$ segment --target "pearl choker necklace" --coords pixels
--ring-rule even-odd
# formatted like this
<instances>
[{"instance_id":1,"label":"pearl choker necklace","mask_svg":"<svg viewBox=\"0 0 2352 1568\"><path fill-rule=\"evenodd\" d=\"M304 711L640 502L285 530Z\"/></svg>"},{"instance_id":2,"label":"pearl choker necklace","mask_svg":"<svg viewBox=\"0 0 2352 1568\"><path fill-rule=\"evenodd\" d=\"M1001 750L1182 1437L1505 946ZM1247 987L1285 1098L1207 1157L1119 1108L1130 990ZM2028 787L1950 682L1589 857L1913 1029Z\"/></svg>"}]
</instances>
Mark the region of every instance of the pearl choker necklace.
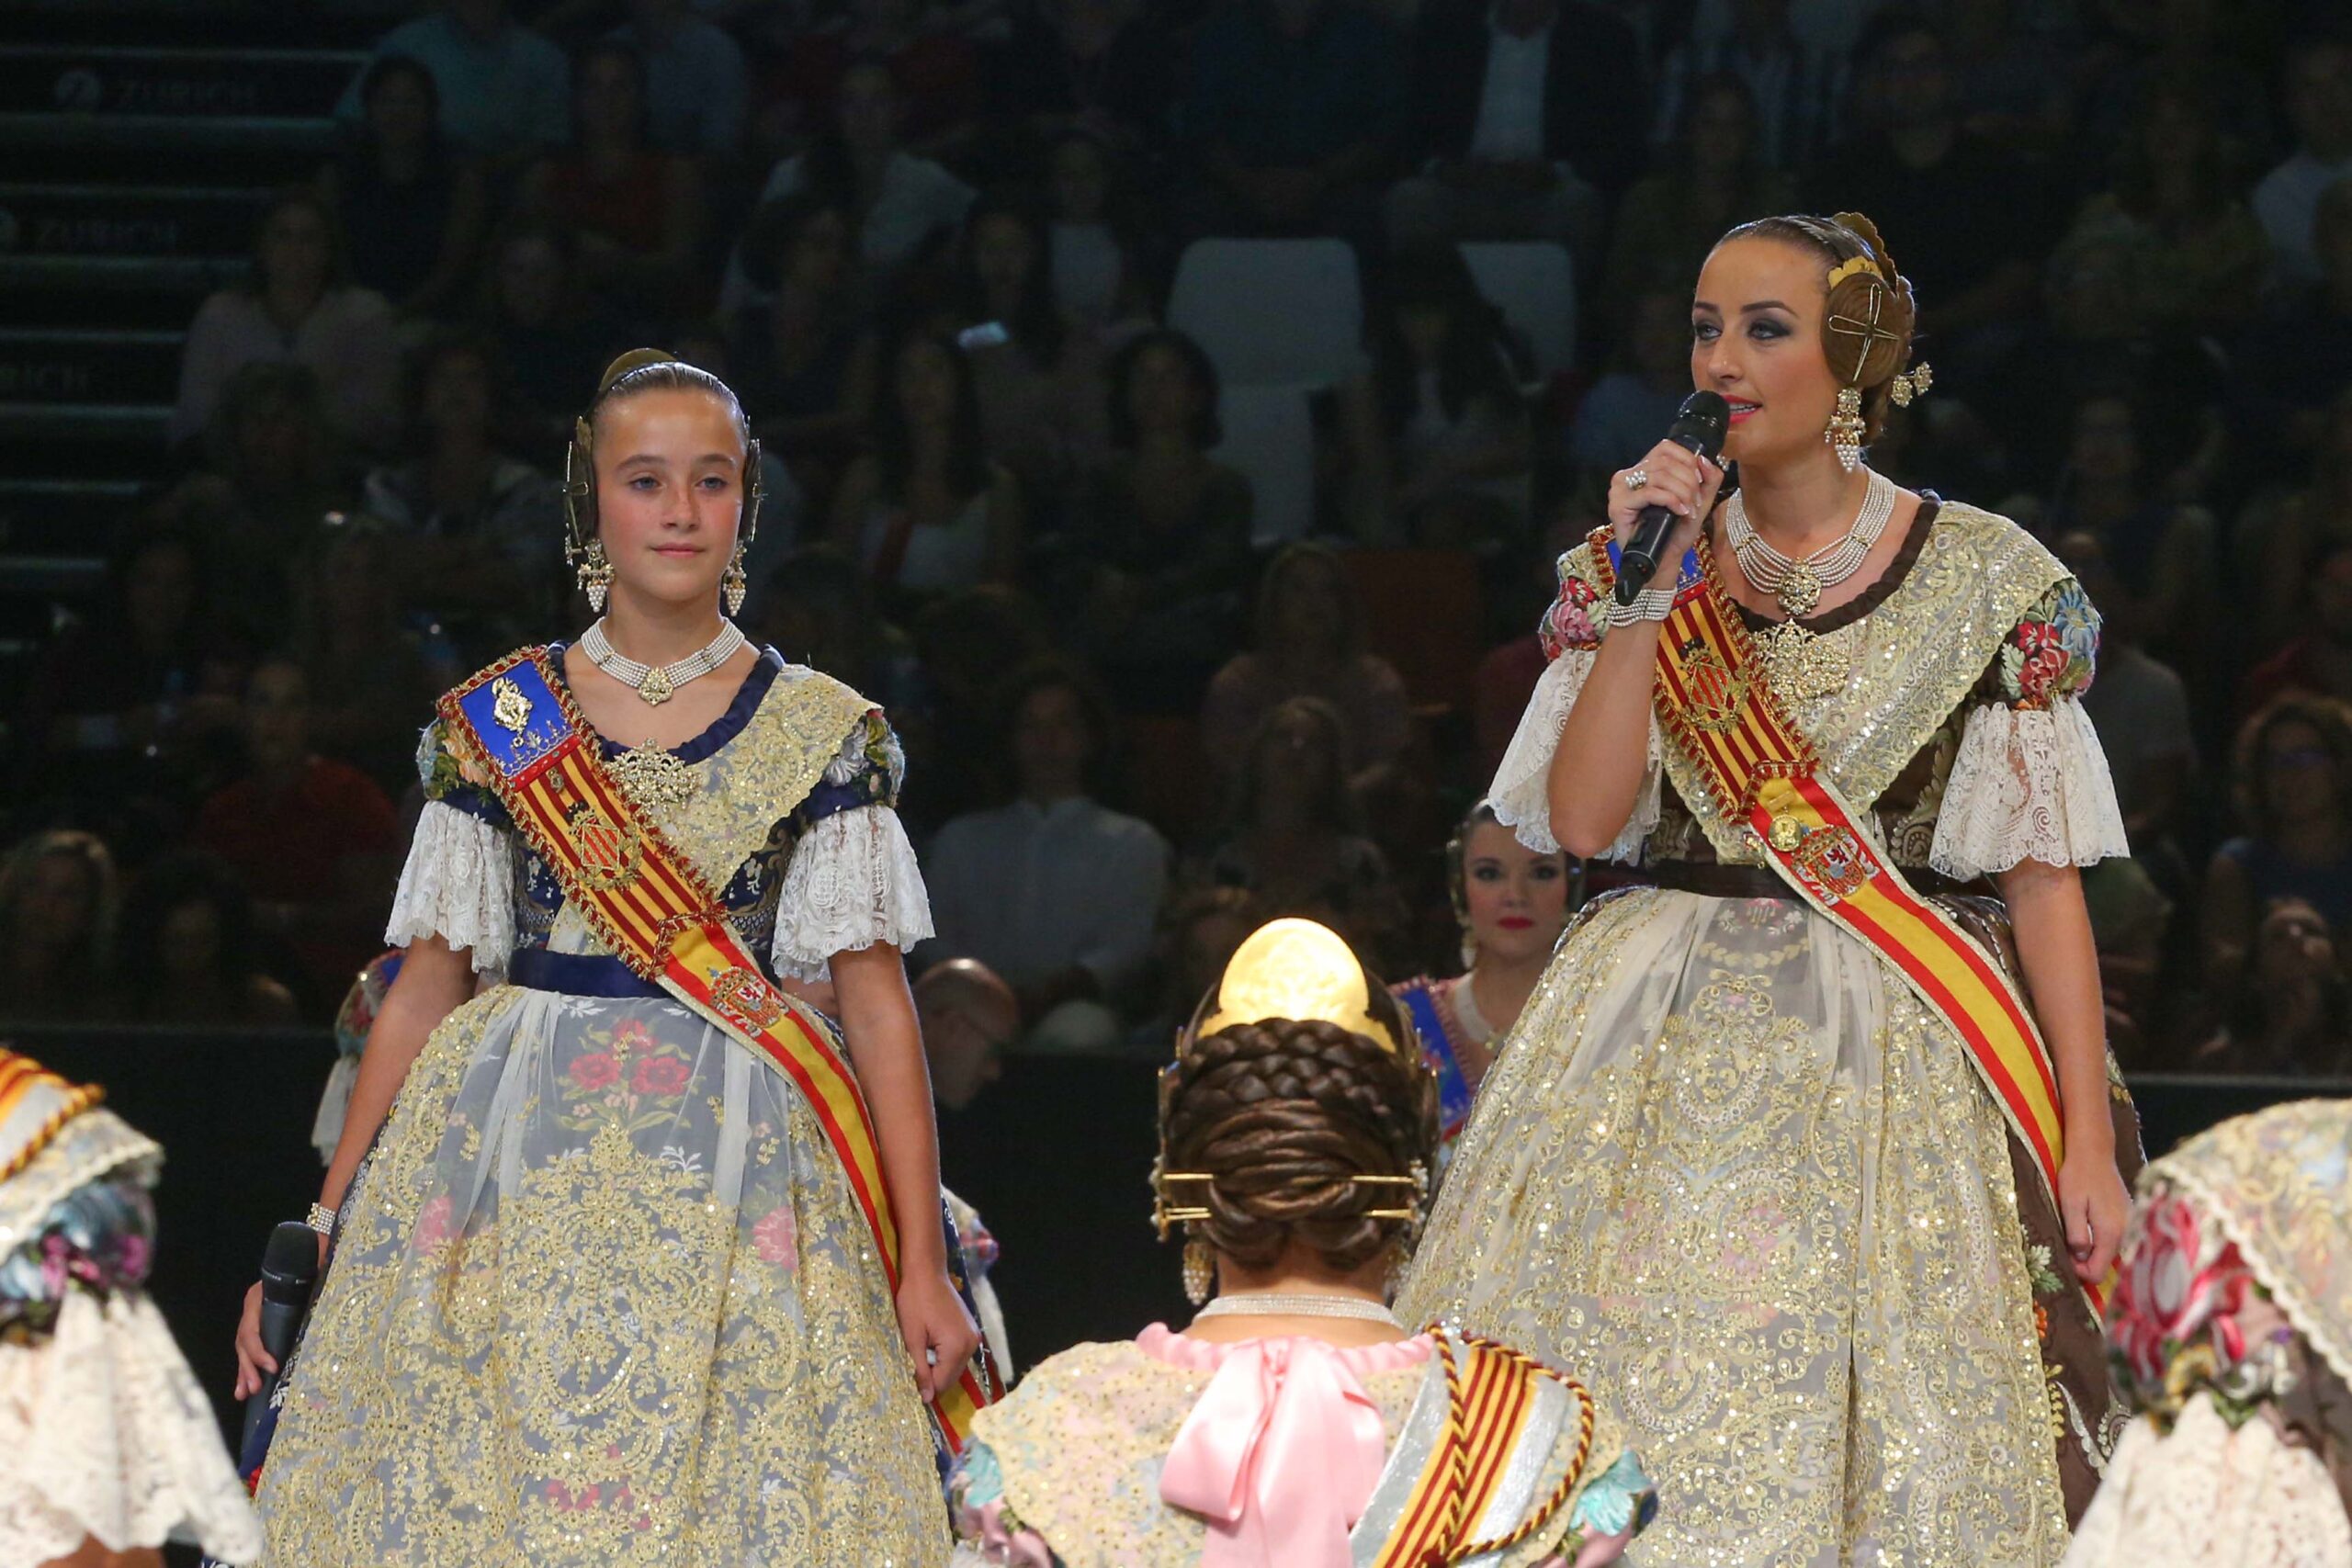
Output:
<instances>
[{"instance_id":1,"label":"pearl choker necklace","mask_svg":"<svg viewBox=\"0 0 2352 1568\"><path fill-rule=\"evenodd\" d=\"M679 687L720 667L749 641L738 625L722 617L722 630L707 646L663 666L650 666L619 654L608 641L601 616L581 637L580 648L594 666L607 675L632 687L648 705L657 706L670 699Z\"/></svg>"},{"instance_id":2,"label":"pearl choker necklace","mask_svg":"<svg viewBox=\"0 0 2352 1568\"><path fill-rule=\"evenodd\" d=\"M1198 1311L1194 1321L1223 1316L1276 1316L1348 1319L1379 1323L1402 1330L1404 1325L1386 1307L1364 1298L1310 1292L1263 1292L1220 1295Z\"/></svg>"}]
</instances>

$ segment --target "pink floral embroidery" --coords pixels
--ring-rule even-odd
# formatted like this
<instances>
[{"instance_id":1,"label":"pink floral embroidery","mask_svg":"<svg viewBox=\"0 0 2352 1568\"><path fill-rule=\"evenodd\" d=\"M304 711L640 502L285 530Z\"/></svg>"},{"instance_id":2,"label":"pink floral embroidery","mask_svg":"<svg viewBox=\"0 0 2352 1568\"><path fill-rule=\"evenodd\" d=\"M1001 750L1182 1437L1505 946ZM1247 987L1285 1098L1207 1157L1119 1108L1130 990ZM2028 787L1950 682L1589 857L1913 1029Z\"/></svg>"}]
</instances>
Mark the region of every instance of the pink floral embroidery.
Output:
<instances>
[{"instance_id":1,"label":"pink floral embroidery","mask_svg":"<svg viewBox=\"0 0 2352 1568\"><path fill-rule=\"evenodd\" d=\"M668 1097L683 1093L692 1079L691 1070L685 1062L674 1056L646 1057L639 1062L631 1080L631 1089L638 1094Z\"/></svg>"},{"instance_id":2,"label":"pink floral embroidery","mask_svg":"<svg viewBox=\"0 0 2352 1568\"><path fill-rule=\"evenodd\" d=\"M797 1228L793 1213L789 1206L780 1206L754 1224L752 1234L753 1250L763 1260L780 1268L792 1268L797 1260Z\"/></svg>"},{"instance_id":3,"label":"pink floral embroidery","mask_svg":"<svg viewBox=\"0 0 2352 1568\"><path fill-rule=\"evenodd\" d=\"M452 1199L447 1193L435 1197L420 1213L415 1235L415 1245L419 1251L429 1252L437 1249L448 1240L451 1234Z\"/></svg>"},{"instance_id":4,"label":"pink floral embroidery","mask_svg":"<svg viewBox=\"0 0 2352 1568\"><path fill-rule=\"evenodd\" d=\"M627 1054L655 1049L656 1040L649 1025L639 1020L628 1020L620 1024L613 1031L612 1043L615 1051Z\"/></svg>"},{"instance_id":5,"label":"pink floral embroidery","mask_svg":"<svg viewBox=\"0 0 2352 1568\"><path fill-rule=\"evenodd\" d=\"M2161 1388L2173 1358L2194 1341L2209 1338L2224 1371L2245 1359L2245 1341L2236 1316L2245 1305L2253 1277L2233 1243L2206 1232L2196 1208L2177 1193L2167 1192L2152 1201L2143 1216L2140 1240L2126 1260L2109 1307L2111 1343L2143 1388Z\"/></svg>"},{"instance_id":6,"label":"pink floral embroidery","mask_svg":"<svg viewBox=\"0 0 2352 1568\"><path fill-rule=\"evenodd\" d=\"M583 1091L594 1092L611 1087L620 1078L620 1066L611 1055L602 1053L575 1058L570 1068L570 1075L578 1088Z\"/></svg>"},{"instance_id":7,"label":"pink floral embroidery","mask_svg":"<svg viewBox=\"0 0 2352 1568\"><path fill-rule=\"evenodd\" d=\"M575 1494L560 1481L549 1481L544 1488L547 1495L556 1507L568 1511L586 1511L596 1507L602 1500L601 1487L592 1483Z\"/></svg>"},{"instance_id":8,"label":"pink floral embroidery","mask_svg":"<svg viewBox=\"0 0 2352 1568\"><path fill-rule=\"evenodd\" d=\"M1557 659L1564 652L1572 649L1588 649L1597 646L1600 637L1590 618L1589 609L1599 599L1598 590L1581 577L1570 575L1562 583L1560 593L1539 626L1539 637L1547 660Z\"/></svg>"},{"instance_id":9,"label":"pink floral embroidery","mask_svg":"<svg viewBox=\"0 0 2352 1568\"><path fill-rule=\"evenodd\" d=\"M2026 704L2039 706L2047 705L2068 667L2069 657L2058 628L2043 621L2020 622L2014 634L2015 646L2021 657L2016 678L2021 697Z\"/></svg>"}]
</instances>

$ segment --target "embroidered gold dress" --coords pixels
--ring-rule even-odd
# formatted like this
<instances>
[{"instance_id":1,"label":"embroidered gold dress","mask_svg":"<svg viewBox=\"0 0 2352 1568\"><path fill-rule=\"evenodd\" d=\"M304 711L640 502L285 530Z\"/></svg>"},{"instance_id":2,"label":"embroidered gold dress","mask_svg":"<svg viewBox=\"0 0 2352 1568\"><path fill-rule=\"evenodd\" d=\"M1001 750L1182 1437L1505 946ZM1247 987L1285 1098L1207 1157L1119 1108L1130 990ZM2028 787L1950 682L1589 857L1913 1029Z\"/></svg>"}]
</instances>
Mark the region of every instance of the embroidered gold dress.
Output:
<instances>
[{"instance_id":1,"label":"embroidered gold dress","mask_svg":"<svg viewBox=\"0 0 2352 1568\"><path fill-rule=\"evenodd\" d=\"M258 1497L273 1563L296 1568L680 1565L778 1568L940 1564L950 1550L932 1438L872 1238L818 1121L788 1080L614 962L487 792L469 783L436 724L419 755L429 800L395 902L389 941L441 935L497 984L451 1014L423 1049L342 1212L335 1255L300 1348ZM903 763L883 717L844 686L767 653L719 722L687 747L617 768L671 839L723 896L749 951L770 954L779 975L819 978L834 952L931 934L920 874L892 807Z\"/></svg>"},{"instance_id":2,"label":"embroidered gold dress","mask_svg":"<svg viewBox=\"0 0 2352 1568\"><path fill-rule=\"evenodd\" d=\"M1794 899L1732 829L1684 807L1702 788L1653 719L1647 780L1611 859L1640 864L1660 886L1625 890L1586 906L1487 1077L1398 1306L1411 1320L1441 1317L1579 1369L1658 1482L1662 1517L1627 1561L1663 1564L2045 1564L2056 1562L2113 1438L2114 1415L2096 1325L2070 1274L2055 1214L1961 1043L1870 948ZM1852 673L1836 691L1790 703L1834 783L1924 894L2034 859L2079 865L2127 849L2104 759L2077 699L2095 660L2098 618L2054 558L2007 519L1929 500L1887 574L1851 604L1805 622ZM1562 558L1563 592L1543 627L1551 661L1490 791L1498 815L1532 846L1552 849L1544 779L1563 723L1596 657L1589 546ZM1987 939L2007 937L1995 901L1953 906ZM2126 1161L2138 1152L2124 1105Z\"/></svg>"},{"instance_id":3,"label":"embroidered gold dress","mask_svg":"<svg viewBox=\"0 0 2352 1568\"><path fill-rule=\"evenodd\" d=\"M1410 1499L1445 1424L1448 1382L1434 1335L1342 1350L1303 1337L1212 1345L1153 1325L1132 1342L1082 1344L1040 1363L1004 1401L982 1410L951 1486L961 1539L955 1568L1009 1562L1022 1568L1193 1568L1206 1561L1263 1568L1317 1568L1338 1544L1299 1528L1298 1514L1331 1512L1350 1529L1347 1560L1372 1563ZM1538 1413L1476 1535L1491 1540L1523 1531L1522 1540L1463 1560L1480 1568L1600 1568L1648 1523L1657 1507L1652 1485L1618 1422L1598 1408L1588 1448L1570 1400L1557 1392ZM1207 1473L1228 1514L1221 1532L1201 1513L1168 1499L1170 1473Z\"/></svg>"}]
</instances>

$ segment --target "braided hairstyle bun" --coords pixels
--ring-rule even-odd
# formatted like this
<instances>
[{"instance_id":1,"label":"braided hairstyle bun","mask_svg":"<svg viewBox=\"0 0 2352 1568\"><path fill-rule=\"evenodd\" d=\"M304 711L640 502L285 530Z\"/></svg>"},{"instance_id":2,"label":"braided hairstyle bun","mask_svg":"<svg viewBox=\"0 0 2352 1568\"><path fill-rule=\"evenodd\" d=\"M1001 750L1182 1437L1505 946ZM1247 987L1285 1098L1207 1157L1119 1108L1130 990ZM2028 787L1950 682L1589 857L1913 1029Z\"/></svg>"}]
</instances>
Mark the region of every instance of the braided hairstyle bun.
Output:
<instances>
[{"instance_id":1,"label":"braided hairstyle bun","mask_svg":"<svg viewBox=\"0 0 2352 1568\"><path fill-rule=\"evenodd\" d=\"M1804 215L1768 217L1739 225L1724 235L1723 243L1744 238L1770 238L1811 251L1825 261L1830 278L1823 317L1822 344L1829 367L1840 385L1855 386L1861 393L1867 440L1875 440L1883 429L1893 380L1910 364L1917 308L1912 283L1900 272L1873 222L1862 213L1843 211L1831 218Z\"/></svg>"},{"instance_id":2,"label":"braided hairstyle bun","mask_svg":"<svg viewBox=\"0 0 2352 1568\"><path fill-rule=\"evenodd\" d=\"M1210 1179L1184 1183L1180 1201L1207 1209L1209 1218L1189 1222L1190 1234L1248 1268L1270 1268L1294 1238L1311 1247L1337 1272L1352 1272L1408 1235L1413 1221L1370 1217L1369 1210L1415 1210L1419 1200L1410 1185L1352 1182L1358 1175L1407 1177L1433 1159L1439 1127L1436 1083L1419 1059L1384 1041L1327 1021L1270 1018L1189 1039L1161 1078L1160 1122L1167 1169L1203 1173ZM1385 991L1374 986L1373 1006L1389 1014L1396 1041L1415 1039Z\"/></svg>"}]
</instances>

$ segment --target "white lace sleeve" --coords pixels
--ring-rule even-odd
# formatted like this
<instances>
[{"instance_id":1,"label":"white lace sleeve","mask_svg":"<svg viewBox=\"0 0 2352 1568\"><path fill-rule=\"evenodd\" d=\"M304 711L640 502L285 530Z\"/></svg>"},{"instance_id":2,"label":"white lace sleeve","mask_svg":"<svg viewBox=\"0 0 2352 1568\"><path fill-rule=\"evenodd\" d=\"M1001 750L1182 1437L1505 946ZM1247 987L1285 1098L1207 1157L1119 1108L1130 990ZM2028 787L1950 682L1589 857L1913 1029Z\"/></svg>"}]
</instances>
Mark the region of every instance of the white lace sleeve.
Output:
<instances>
[{"instance_id":1,"label":"white lace sleeve","mask_svg":"<svg viewBox=\"0 0 2352 1568\"><path fill-rule=\"evenodd\" d=\"M387 943L401 948L424 936L438 936L454 948L470 950L476 974L503 975L515 942L513 843L508 831L442 801L425 804L398 886L386 933Z\"/></svg>"},{"instance_id":2,"label":"white lace sleeve","mask_svg":"<svg viewBox=\"0 0 2352 1568\"><path fill-rule=\"evenodd\" d=\"M2087 715L2075 697L2061 697L2045 710L1991 704L1971 712L1950 774L1929 856L1935 870L1962 880L2007 870L2028 857L2056 865L2088 865L2107 857L2129 855L2130 849L2108 763Z\"/></svg>"},{"instance_id":3,"label":"white lace sleeve","mask_svg":"<svg viewBox=\"0 0 2352 1568\"><path fill-rule=\"evenodd\" d=\"M1560 850L1551 829L1547 779L1561 731L1598 655L1594 651L1570 649L1553 660L1542 676L1488 789L1488 798L1500 823L1512 828L1521 842L1541 853ZM1630 863L1638 860L1644 841L1659 819L1663 770L1663 741L1655 713L1650 719L1645 774L1630 818L1616 838L1599 858Z\"/></svg>"},{"instance_id":4,"label":"white lace sleeve","mask_svg":"<svg viewBox=\"0 0 2352 1568\"><path fill-rule=\"evenodd\" d=\"M103 1303L80 1288L67 1289L51 1337L31 1344L0 1346L0 1449L9 1459L0 1476L0 1562L15 1564L75 1557L89 1536L123 1551L163 1546L168 1538L193 1540L222 1562L256 1562L265 1548L262 1532L219 1433L211 1410L164 1320L142 1292L122 1291Z\"/></svg>"},{"instance_id":5,"label":"white lace sleeve","mask_svg":"<svg viewBox=\"0 0 2352 1568\"><path fill-rule=\"evenodd\" d=\"M780 976L814 982L828 977L831 956L888 942L903 950L934 934L927 896L913 849L894 809L876 804L840 811L817 820L792 851L779 896L773 960Z\"/></svg>"}]
</instances>

